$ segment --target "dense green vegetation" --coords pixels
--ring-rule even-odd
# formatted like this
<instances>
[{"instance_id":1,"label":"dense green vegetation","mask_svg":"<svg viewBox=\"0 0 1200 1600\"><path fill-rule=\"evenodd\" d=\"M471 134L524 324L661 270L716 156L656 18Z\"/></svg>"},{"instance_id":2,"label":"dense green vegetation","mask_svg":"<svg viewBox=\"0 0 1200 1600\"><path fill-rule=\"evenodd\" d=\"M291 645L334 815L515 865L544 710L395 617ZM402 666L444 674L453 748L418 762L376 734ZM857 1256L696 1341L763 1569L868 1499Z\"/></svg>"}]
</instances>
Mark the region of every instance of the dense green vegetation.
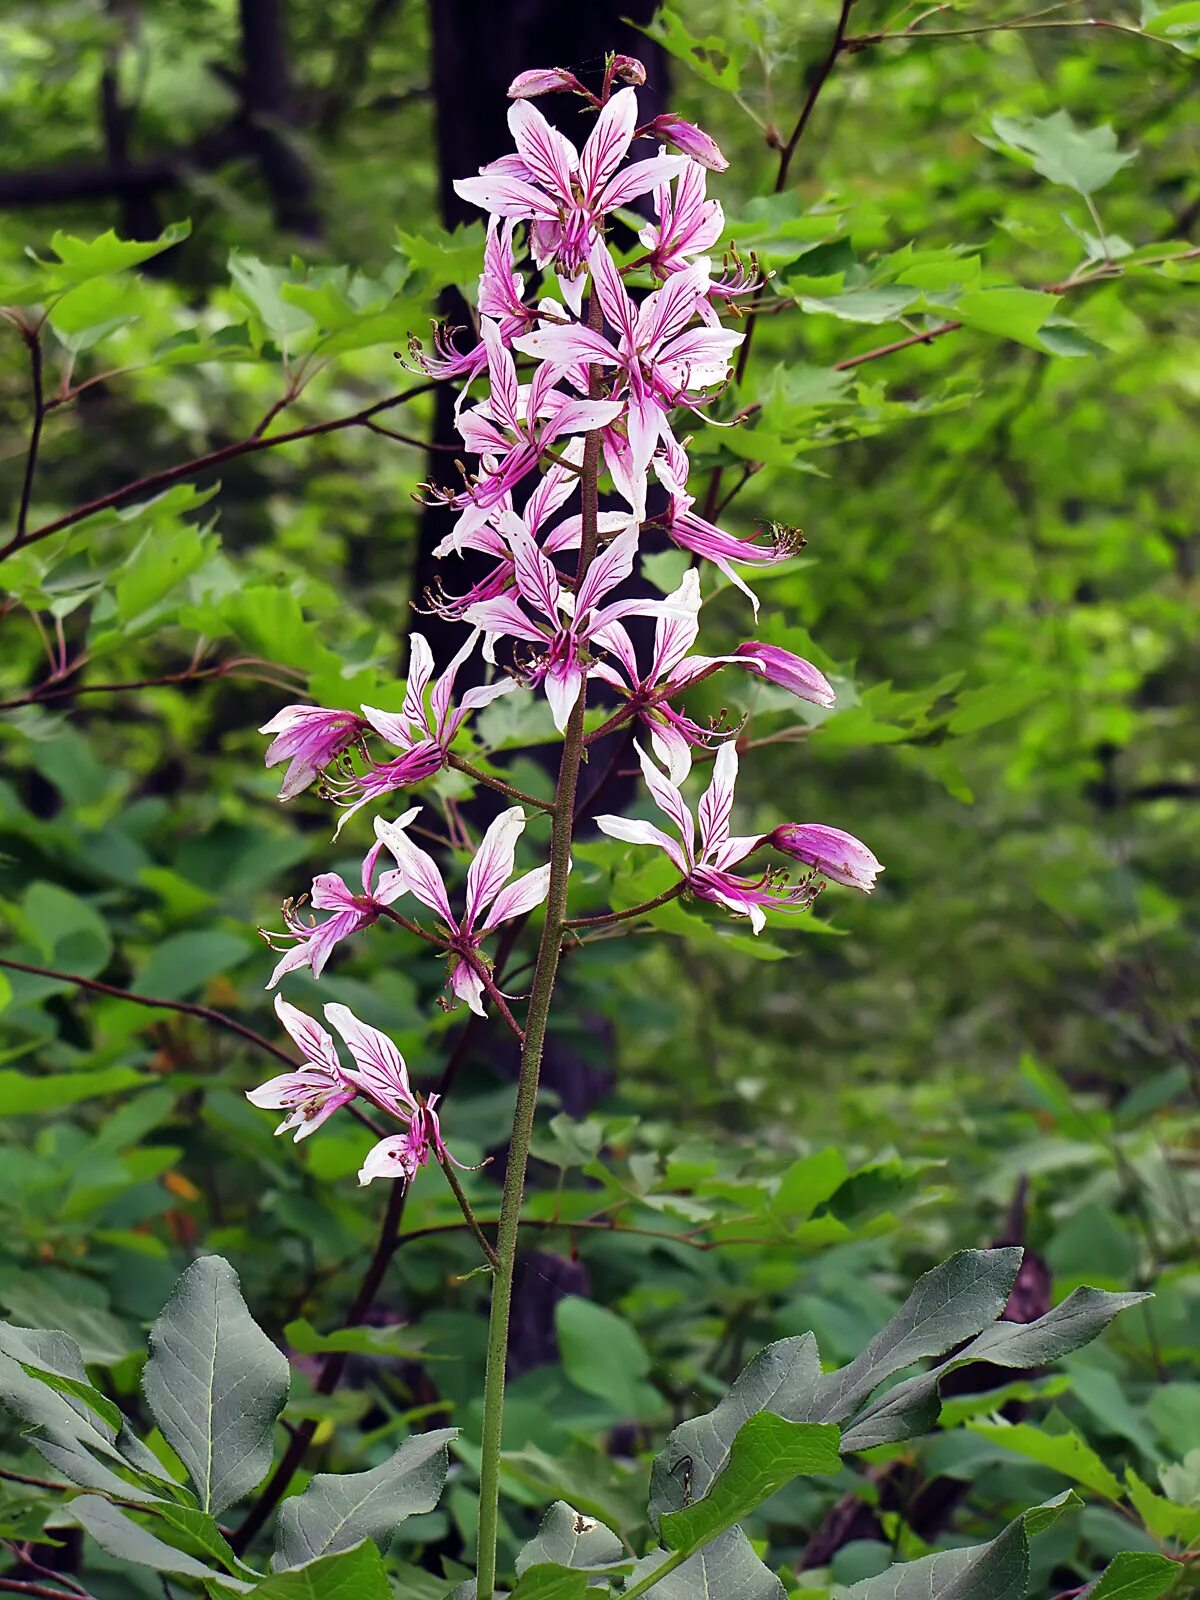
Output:
<instances>
[{"instance_id":1,"label":"dense green vegetation","mask_svg":"<svg viewBox=\"0 0 1200 1600\"><path fill-rule=\"evenodd\" d=\"M501 1485L500 1578L524 1596L579 1597L588 1571L640 1557L721 1533L726 1572L684 1564L650 1593L770 1596L757 1556L793 1591L833 1592L934 1553L1007 1541L857 1594L1078 1595L1140 1600L1188 1592L1200 1543L1200 1318L1197 1017L1196 428L1200 408L1198 6L843 5L831 0L684 0L659 12L646 55L670 104L714 134L731 166L710 176L731 244L770 273L736 379L690 431L694 481L724 528L804 530L793 559L746 574L762 603L757 636L815 661L838 690L829 712L740 673L689 690L689 714L743 718L739 832L816 819L863 837L887 868L871 897L831 885L803 919L771 914L761 938L692 900L566 946L550 1029L516 1282ZM290 74L236 76L255 6L143 4L17 7L0 19L6 178L0 178L0 499L0 909L1 1391L13 1410L0 1456L1 1591L146 1599L217 1589L188 1560L238 1580L213 1517L261 1571L255 1489L389 1467L387 1515L308 1575L260 1582L261 1597L444 1596L474 1572L489 1272L436 1165L403 1191L355 1184L372 1133L344 1119L296 1147L244 1098L288 1046L265 991L280 903L331 870L356 883L371 814L353 816L332 845L330 807L310 790L281 808L257 728L289 701L400 709L409 629L447 515L413 499L444 468L445 420L424 377L398 363L454 288L473 299L485 231L439 221L433 50L420 7L293 4ZM754 1462L792 1463L719 1519L687 1420L710 1410L765 1345L813 1332L826 1370L852 1363L925 1274L958 1251L1025 1245L1009 1318L1032 1323L1084 1286L1140 1299L1086 1349L1032 1342L946 1376L940 1422L839 1459L814 1412L752 1417ZM500 1022L441 1007L444 967L401 928L382 922L286 991L308 1013L335 999L391 1034L423 1090L447 1087L444 1127L467 1193L489 1236L498 1214L519 1053ZM265 1421L224 1494L121 1517L102 1492L134 1502L205 1468L179 1447L192 1403L162 1353L189 1294L217 1306ZM545 703L513 694L485 710L455 749L538 798L552 795L556 753ZM588 828L574 845L573 915L645 902L671 883L663 866ZM982 1333L1005 1303L1017 1259L994 1255L956 1330L872 1371L883 1382ZM433 830L476 840L495 809L468 775L444 770L416 795ZM706 567L703 650L720 655L753 633L750 602ZM638 809L629 745L609 772L582 772L592 812ZM538 916L506 948L505 991L524 998ZM664 542L642 571L666 595L689 558ZM284 1502L277 1550L303 1560L303 1515ZM584 1550L555 1501L613 1530ZM114 1457L118 1407L145 1443ZM131 1550L139 1524L175 1554ZM533 823L519 864L545 859ZM63 1480L101 1492L68 1506ZM440 853L453 883L469 856Z\"/></svg>"}]
</instances>

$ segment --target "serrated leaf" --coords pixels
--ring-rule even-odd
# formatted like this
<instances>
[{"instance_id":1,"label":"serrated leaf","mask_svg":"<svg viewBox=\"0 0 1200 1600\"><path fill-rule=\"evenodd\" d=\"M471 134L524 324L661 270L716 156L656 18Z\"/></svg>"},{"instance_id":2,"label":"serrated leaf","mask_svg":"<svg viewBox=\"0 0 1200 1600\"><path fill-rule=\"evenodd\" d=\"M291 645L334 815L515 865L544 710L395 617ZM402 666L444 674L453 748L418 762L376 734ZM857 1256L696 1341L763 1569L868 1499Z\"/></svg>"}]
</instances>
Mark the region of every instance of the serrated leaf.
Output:
<instances>
[{"instance_id":1,"label":"serrated leaf","mask_svg":"<svg viewBox=\"0 0 1200 1600\"><path fill-rule=\"evenodd\" d=\"M1008 1423L1001 1421L972 1421L965 1424L968 1430L1024 1458L1056 1471L1111 1500L1118 1501L1122 1498L1121 1484L1092 1448L1074 1431L1052 1434L1030 1423Z\"/></svg>"},{"instance_id":2,"label":"serrated leaf","mask_svg":"<svg viewBox=\"0 0 1200 1600\"><path fill-rule=\"evenodd\" d=\"M447 1446L457 1433L456 1429L441 1429L406 1440L384 1464L365 1472L348 1474L319 1474L310 1481L302 1494L287 1499L280 1508L272 1570L282 1570L301 1566L321 1556L353 1547L368 1537L385 1549L396 1527L411 1516L431 1511L438 1504L448 1468Z\"/></svg>"},{"instance_id":3,"label":"serrated leaf","mask_svg":"<svg viewBox=\"0 0 1200 1600\"><path fill-rule=\"evenodd\" d=\"M187 1468L202 1509L216 1515L257 1486L271 1465L274 1425L287 1396L291 1371L284 1356L255 1324L244 1302L235 1270L220 1256L205 1256L193 1263L178 1281L150 1336L150 1357L143 1375L143 1390L163 1434Z\"/></svg>"},{"instance_id":4,"label":"serrated leaf","mask_svg":"<svg viewBox=\"0 0 1200 1600\"><path fill-rule=\"evenodd\" d=\"M1028 158L1035 171L1053 183L1070 188L1082 195L1091 195L1108 183L1122 168L1136 159L1136 152L1121 152L1118 148L1116 134L1108 123L1092 129L1079 128L1066 110L1060 109L1045 117L1022 118L995 116L992 125L996 135L1008 149Z\"/></svg>"},{"instance_id":5,"label":"serrated leaf","mask_svg":"<svg viewBox=\"0 0 1200 1600\"><path fill-rule=\"evenodd\" d=\"M1150 1552L1123 1552L1114 1556L1096 1583L1085 1591L1088 1600L1157 1600L1179 1577L1181 1568L1179 1563L1165 1556Z\"/></svg>"},{"instance_id":6,"label":"serrated leaf","mask_svg":"<svg viewBox=\"0 0 1200 1600\"><path fill-rule=\"evenodd\" d=\"M59 261L49 264L55 281L61 285L76 285L93 278L124 271L155 257L188 237L191 230L190 222L185 220L168 225L157 239L149 241L121 240L112 229L89 241L58 230L51 236L50 245Z\"/></svg>"}]
</instances>

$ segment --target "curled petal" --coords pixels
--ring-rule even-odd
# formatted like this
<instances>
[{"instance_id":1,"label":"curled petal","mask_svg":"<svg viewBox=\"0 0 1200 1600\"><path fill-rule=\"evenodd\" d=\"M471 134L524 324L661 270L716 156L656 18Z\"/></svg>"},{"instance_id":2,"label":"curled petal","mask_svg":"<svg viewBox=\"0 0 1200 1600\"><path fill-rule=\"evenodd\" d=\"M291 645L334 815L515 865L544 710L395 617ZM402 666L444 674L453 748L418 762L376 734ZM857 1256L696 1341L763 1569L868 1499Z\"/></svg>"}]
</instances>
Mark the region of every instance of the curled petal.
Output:
<instances>
[{"instance_id":1,"label":"curled petal","mask_svg":"<svg viewBox=\"0 0 1200 1600\"><path fill-rule=\"evenodd\" d=\"M770 682L786 689L798 697L826 708L833 708L836 703L836 694L829 682L815 666L783 648L755 642L745 642L735 649L733 660Z\"/></svg>"},{"instance_id":2,"label":"curled petal","mask_svg":"<svg viewBox=\"0 0 1200 1600\"><path fill-rule=\"evenodd\" d=\"M581 91L582 86L574 74L565 69L556 67L549 69L529 69L517 75L507 90L508 98L522 100L553 93Z\"/></svg>"},{"instance_id":3,"label":"curled petal","mask_svg":"<svg viewBox=\"0 0 1200 1600\"><path fill-rule=\"evenodd\" d=\"M855 837L841 830L821 824L786 824L776 829L765 841L781 852L814 868L833 881L868 893L874 888L876 875L885 869L868 847Z\"/></svg>"},{"instance_id":4,"label":"curled petal","mask_svg":"<svg viewBox=\"0 0 1200 1600\"><path fill-rule=\"evenodd\" d=\"M713 139L700 128L671 113L657 116L649 126L649 131L691 157L701 165L709 170L720 172L727 170L729 163Z\"/></svg>"}]
</instances>

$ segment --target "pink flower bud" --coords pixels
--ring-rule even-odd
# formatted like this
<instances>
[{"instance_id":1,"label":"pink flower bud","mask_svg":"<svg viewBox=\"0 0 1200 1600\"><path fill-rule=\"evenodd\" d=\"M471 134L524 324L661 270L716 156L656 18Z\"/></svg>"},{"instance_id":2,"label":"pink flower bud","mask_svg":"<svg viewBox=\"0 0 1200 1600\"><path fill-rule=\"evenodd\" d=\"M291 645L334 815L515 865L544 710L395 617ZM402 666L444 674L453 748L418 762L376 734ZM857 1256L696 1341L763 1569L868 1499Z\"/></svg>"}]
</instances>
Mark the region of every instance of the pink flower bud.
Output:
<instances>
[{"instance_id":1,"label":"pink flower bud","mask_svg":"<svg viewBox=\"0 0 1200 1600\"><path fill-rule=\"evenodd\" d=\"M818 824L786 824L776 828L764 841L781 852L814 868L830 880L870 893L874 887L876 875L884 869L872 852L860 841L851 835L836 828Z\"/></svg>"},{"instance_id":2,"label":"pink flower bud","mask_svg":"<svg viewBox=\"0 0 1200 1600\"><path fill-rule=\"evenodd\" d=\"M726 170L730 164L713 139L700 128L671 113L665 113L655 118L648 126L648 131L670 143L708 169L719 172Z\"/></svg>"},{"instance_id":3,"label":"pink flower bud","mask_svg":"<svg viewBox=\"0 0 1200 1600\"><path fill-rule=\"evenodd\" d=\"M734 651L734 660L768 681L786 689L798 697L826 708L833 708L836 702L835 692L826 678L811 663L780 647L754 642L744 642Z\"/></svg>"},{"instance_id":4,"label":"pink flower bud","mask_svg":"<svg viewBox=\"0 0 1200 1600\"><path fill-rule=\"evenodd\" d=\"M563 68L533 69L522 72L514 79L507 92L509 99L528 99L547 94L580 91L582 87L575 75Z\"/></svg>"},{"instance_id":5,"label":"pink flower bud","mask_svg":"<svg viewBox=\"0 0 1200 1600\"><path fill-rule=\"evenodd\" d=\"M647 79L646 68L642 62L630 56L619 54L613 57L612 68L613 74L624 82L636 87L643 86Z\"/></svg>"}]
</instances>

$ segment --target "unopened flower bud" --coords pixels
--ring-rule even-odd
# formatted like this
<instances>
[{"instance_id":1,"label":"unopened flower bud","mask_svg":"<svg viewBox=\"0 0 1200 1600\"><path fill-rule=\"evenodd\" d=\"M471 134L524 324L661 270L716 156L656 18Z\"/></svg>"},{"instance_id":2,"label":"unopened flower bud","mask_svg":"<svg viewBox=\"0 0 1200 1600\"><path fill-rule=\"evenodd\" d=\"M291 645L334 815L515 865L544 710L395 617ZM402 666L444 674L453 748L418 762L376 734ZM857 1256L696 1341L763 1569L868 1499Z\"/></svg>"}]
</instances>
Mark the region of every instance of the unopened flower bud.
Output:
<instances>
[{"instance_id":1,"label":"unopened flower bud","mask_svg":"<svg viewBox=\"0 0 1200 1600\"><path fill-rule=\"evenodd\" d=\"M836 693L826 678L815 666L791 652L779 647L757 642L744 642L734 651L734 664L740 664L768 681L786 689L798 697L831 710L836 704Z\"/></svg>"},{"instance_id":2,"label":"unopened flower bud","mask_svg":"<svg viewBox=\"0 0 1200 1600\"><path fill-rule=\"evenodd\" d=\"M721 172L728 168L729 163L713 139L700 128L671 113L664 113L653 120L648 126L648 131L690 156L701 165L713 171Z\"/></svg>"},{"instance_id":3,"label":"unopened flower bud","mask_svg":"<svg viewBox=\"0 0 1200 1600\"><path fill-rule=\"evenodd\" d=\"M873 890L877 874L885 869L865 844L842 830L819 824L785 824L776 829L763 841L783 853L814 868L830 880L868 893Z\"/></svg>"},{"instance_id":4,"label":"unopened flower bud","mask_svg":"<svg viewBox=\"0 0 1200 1600\"><path fill-rule=\"evenodd\" d=\"M548 94L581 91L582 87L575 75L563 68L531 69L521 73L513 80L507 91L509 99L528 99Z\"/></svg>"},{"instance_id":5,"label":"unopened flower bud","mask_svg":"<svg viewBox=\"0 0 1200 1600\"><path fill-rule=\"evenodd\" d=\"M646 68L642 62L630 56L619 54L613 57L612 68L613 74L622 81L636 87L644 86L647 79Z\"/></svg>"}]
</instances>

